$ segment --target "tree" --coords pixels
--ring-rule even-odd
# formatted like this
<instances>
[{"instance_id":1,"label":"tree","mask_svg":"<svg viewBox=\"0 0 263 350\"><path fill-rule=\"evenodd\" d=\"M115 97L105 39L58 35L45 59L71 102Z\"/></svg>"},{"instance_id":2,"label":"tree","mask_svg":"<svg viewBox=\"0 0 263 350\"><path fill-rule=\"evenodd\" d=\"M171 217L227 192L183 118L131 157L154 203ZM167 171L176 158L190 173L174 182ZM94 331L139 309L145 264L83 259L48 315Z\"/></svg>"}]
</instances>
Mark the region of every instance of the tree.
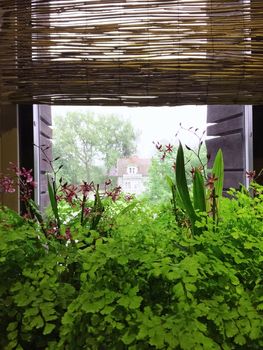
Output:
<instances>
[{"instance_id":1,"label":"tree","mask_svg":"<svg viewBox=\"0 0 263 350\"><path fill-rule=\"evenodd\" d=\"M136 146L135 142L137 136L130 122L122 120L116 116L112 115L108 116L104 115L95 115L92 113L70 112L63 116L54 116L54 144L53 149L54 157L60 156L63 167L62 175L68 181L74 183L79 183L83 180L101 183L105 178L109 176L110 170L115 165L118 158L129 156L136 151Z\"/></svg>"},{"instance_id":2,"label":"tree","mask_svg":"<svg viewBox=\"0 0 263 350\"><path fill-rule=\"evenodd\" d=\"M135 142L137 135L132 126L129 122L120 120L119 118L113 115L108 116L101 116L99 119L98 134L104 135L104 138L100 140L99 148L101 155L103 161L106 169L106 174L109 175L110 170L116 163L118 158L123 157L127 157L131 155L136 151L136 147Z\"/></svg>"}]
</instances>

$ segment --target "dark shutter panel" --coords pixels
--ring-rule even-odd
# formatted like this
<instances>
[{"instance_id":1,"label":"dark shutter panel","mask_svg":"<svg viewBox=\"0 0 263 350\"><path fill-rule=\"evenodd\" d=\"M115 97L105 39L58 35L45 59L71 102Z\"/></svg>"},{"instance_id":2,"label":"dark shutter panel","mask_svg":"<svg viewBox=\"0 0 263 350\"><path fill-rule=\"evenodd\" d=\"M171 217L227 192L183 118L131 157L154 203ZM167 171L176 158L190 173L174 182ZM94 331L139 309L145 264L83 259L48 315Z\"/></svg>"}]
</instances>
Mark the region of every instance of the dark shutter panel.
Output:
<instances>
[{"instance_id":1,"label":"dark shutter panel","mask_svg":"<svg viewBox=\"0 0 263 350\"><path fill-rule=\"evenodd\" d=\"M33 176L36 180L36 175L35 171L37 170L34 166L34 143L33 120L33 105L18 105L18 117L19 123L18 121L19 129L19 166L28 169L33 169ZM24 201L20 201L20 211L22 215L27 212ZM33 197L35 194L36 188L33 192Z\"/></svg>"},{"instance_id":2,"label":"dark shutter panel","mask_svg":"<svg viewBox=\"0 0 263 350\"><path fill-rule=\"evenodd\" d=\"M34 148L33 125L33 105L18 105L19 119L19 150L20 166L29 169L34 168Z\"/></svg>"},{"instance_id":3,"label":"dark shutter panel","mask_svg":"<svg viewBox=\"0 0 263 350\"><path fill-rule=\"evenodd\" d=\"M19 155L18 152L19 147L18 140L18 130L17 105L0 105L0 174L8 175L9 173L7 169L10 168L9 162L14 162L12 163L18 164ZM0 188L0 205L4 205L16 211L20 210L19 209L18 200L18 190L14 193L2 193Z\"/></svg>"},{"instance_id":4,"label":"dark shutter panel","mask_svg":"<svg viewBox=\"0 0 263 350\"><path fill-rule=\"evenodd\" d=\"M39 144L42 146L50 146L46 153L49 159L52 159L52 131L51 124L52 126L51 110L51 106L45 105L38 105L39 125ZM46 173L51 170L47 163L43 159L43 154L40 153L40 160L39 164L40 170L40 206L43 210L49 203L48 197L47 186L47 178Z\"/></svg>"},{"instance_id":5,"label":"dark shutter panel","mask_svg":"<svg viewBox=\"0 0 263 350\"><path fill-rule=\"evenodd\" d=\"M257 175L261 174L261 176L257 176L256 181L262 185L263 185L263 170L262 172L263 166L263 139L262 135L263 127L263 106L261 105L255 105L257 106L253 106L253 162L254 164L253 169L249 169L251 170L255 170L255 171Z\"/></svg>"},{"instance_id":6,"label":"dark shutter panel","mask_svg":"<svg viewBox=\"0 0 263 350\"><path fill-rule=\"evenodd\" d=\"M208 106L207 113L207 122L216 124L207 127L207 136L213 136L217 137L206 141L207 150L211 157L208 166L211 167L217 151L220 147L223 151L225 171L224 189L227 189L231 187L238 188L240 183L245 184L245 127L245 106L233 105L215 105L211 106Z\"/></svg>"}]
</instances>

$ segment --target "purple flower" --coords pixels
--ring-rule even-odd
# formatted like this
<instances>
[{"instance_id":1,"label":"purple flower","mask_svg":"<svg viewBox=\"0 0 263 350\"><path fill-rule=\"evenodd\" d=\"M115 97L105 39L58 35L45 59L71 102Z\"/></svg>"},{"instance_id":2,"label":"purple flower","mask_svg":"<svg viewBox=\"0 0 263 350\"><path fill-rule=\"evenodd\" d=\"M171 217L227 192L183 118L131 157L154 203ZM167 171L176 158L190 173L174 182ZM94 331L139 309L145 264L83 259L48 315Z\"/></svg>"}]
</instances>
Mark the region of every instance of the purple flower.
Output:
<instances>
[{"instance_id":1,"label":"purple flower","mask_svg":"<svg viewBox=\"0 0 263 350\"><path fill-rule=\"evenodd\" d=\"M78 190L77 186L73 186L75 185L65 183L61 186L61 190L64 196L63 197L68 203L73 204L73 201L74 197L77 197L77 190Z\"/></svg>"},{"instance_id":2,"label":"purple flower","mask_svg":"<svg viewBox=\"0 0 263 350\"><path fill-rule=\"evenodd\" d=\"M121 187L119 186L117 187L116 187L111 191L106 191L106 195L109 197L111 197L111 198L114 202L119 198L121 191Z\"/></svg>"},{"instance_id":3,"label":"purple flower","mask_svg":"<svg viewBox=\"0 0 263 350\"><path fill-rule=\"evenodd\" d=\"M256 172L254 171L246 171L246 175L249 180L249 181L253 181L256 175Z\"/></svg>"},{"instance_id":4,"label":"purple flower","mask_svg":"<svg viewBox=\"0 0 263 350\"><path fill-rule=\"evenodd\" d=\"M170 152L169 153L173 151L173 145L171 145L170 142L167 146L166 144L166 152Z\"/></svg>"},{"instance_id":5,"label":"purple flower","mask_svg":"<svg viewBox=\"0 0 263 350\"><path fill-rule=\"evenodd\" d=\"M211 175L209 175L207 181L206 186L211 190L215 189L214 188L214 184L216 180L217 182L218 178L213 174Z\"/></svg>"},{"instance_id":6,"label":"purple flower","mask_svg":"<svg viewBox=\"0 0 263 350\"><path fill-rule=\"evenodd\" d=\"M87 197L89 193L90 192L94 190L94 184L93 182L89 183L88 183L84 181L83 180L83 184L79 186L80 188L81 193L82 191L83 196Z\"/></svg>"},{"instance_id":7,"label":"purple flower","mask_svg":"<svg viewBox=\"0 0 263 350\"><path fill-rule=\"evenodd\" d=\"M14 181L10 178L6 176L3 176L0 180L0 190L1 192L10 193L14 193L15 191L14 185Z\"/></svg>"}]
</instances>

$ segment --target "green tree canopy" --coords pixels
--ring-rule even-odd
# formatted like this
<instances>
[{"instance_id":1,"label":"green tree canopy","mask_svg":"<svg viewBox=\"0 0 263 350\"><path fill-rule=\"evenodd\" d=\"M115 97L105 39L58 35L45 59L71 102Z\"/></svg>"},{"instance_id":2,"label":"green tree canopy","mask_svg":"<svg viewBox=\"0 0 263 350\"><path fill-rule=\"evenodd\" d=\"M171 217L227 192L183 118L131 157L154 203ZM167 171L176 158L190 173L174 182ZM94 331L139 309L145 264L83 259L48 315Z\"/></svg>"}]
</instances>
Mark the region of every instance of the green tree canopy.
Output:
<instances>
[{"instance_id":1,"label":"green tree canopy","mask_svg":"<svg viewBox=\"0 0 263 350\"><path fill-rule=\"evenodd\" d=\"M63 178L72 183L79 183L83 180L99 183L109 176L110 169L115 166L118 158L129 156L133 154L136 150L136 142L137 135L130 122L121 119L114 115L96 115L90 112L86 113L78 112L69 112L64 116L54 116L53 120L54 124L54 140L53 151L54 157L61 157L60 161L63 165L62 174Z\"/></svg>"}]
</instances>

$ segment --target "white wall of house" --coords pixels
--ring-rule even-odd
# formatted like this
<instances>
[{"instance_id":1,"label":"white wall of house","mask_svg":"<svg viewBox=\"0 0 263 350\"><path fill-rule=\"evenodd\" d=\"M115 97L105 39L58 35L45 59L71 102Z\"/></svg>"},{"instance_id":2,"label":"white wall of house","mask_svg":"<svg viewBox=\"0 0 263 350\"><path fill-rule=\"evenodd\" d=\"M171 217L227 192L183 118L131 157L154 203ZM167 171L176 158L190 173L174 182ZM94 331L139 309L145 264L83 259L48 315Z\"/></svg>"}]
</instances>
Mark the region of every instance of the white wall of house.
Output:
<instances>
[{"instance_id":1,"label":"white wall of house","mask_svg":"<svg viewBox=\"0 0 263 350\"><path fill-rule=\"evenodd\" d=\"M115 175L113 175L117 177L117 185L121 187L123 192L136 195L139 195L145 192L148 180L148 171L151 163L150 159L146 159L140 158L135 155L128 158L124 158L118 159L117 164L115 171Z\"/></svg>"},{"instance_id":2,"label":"white wall of house","mask_svg":"<svg viewBox=\"0 0 263 350\"><path fill-rule=\"evenodd\" d=\"M119 176L117 182L118 186L121 186L122 190L124 193L128 193L138 195L142 194L145 190L148 177L138 173L136 174L124 174L123 176Z\"/></svg>"}]
</instances>

